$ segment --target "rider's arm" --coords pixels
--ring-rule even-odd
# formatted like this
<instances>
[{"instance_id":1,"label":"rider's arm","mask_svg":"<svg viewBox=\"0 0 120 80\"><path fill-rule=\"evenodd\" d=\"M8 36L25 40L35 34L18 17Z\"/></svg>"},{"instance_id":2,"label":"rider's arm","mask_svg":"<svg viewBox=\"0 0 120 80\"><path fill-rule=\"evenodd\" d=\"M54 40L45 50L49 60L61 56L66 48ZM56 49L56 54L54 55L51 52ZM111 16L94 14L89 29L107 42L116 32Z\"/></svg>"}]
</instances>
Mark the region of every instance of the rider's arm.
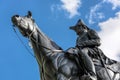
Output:
<instances>
[{"instance_id":1,"label":"rider's arm","mask_svg":"<svg viewBox=\"0 0 120 80\"><path fill-rule=\"evenodd\" d=\"M101 42L100 44L100 39L98 35L94 30L90 29L88 32L88 36L89 40L86 40L80 43L82 44L79 44L83 47L89 47L96 46L100 46ZM78 46L79 46L79 45L78 44Z\"/></svg>"}]
</instances>

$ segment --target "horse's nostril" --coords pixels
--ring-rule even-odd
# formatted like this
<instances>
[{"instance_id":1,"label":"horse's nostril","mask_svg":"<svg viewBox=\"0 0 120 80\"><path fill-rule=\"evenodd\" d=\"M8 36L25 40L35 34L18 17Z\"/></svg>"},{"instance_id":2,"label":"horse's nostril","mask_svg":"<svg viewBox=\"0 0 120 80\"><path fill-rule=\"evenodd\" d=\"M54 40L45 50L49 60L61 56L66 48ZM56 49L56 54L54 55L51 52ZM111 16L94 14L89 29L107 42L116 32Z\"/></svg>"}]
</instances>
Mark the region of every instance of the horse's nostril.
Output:
<instances>
[{"instance_id":1,"label":"horse's nostril","mask_svg":"<svg viewBox=\"0 0 120 80\"><path fill-rule=\"evenodd\" d=\"M12 16L11 20L15 26L16 24L17 26L17 17L18 19L19 15L14 15L15 16Z\"/></svg>"},{"instance_id":2,"label":"horse's nostril","mask_svg":"<svg viewBox=\"0 0 120 80\"><path fill-rule=\"evenodd\" d=\"M15 15L15 17L19 17L19 15Z\"/></svg>"},{"instance_id":3,"label":"horse's nostril","mask_svg":"<svg viewBox=\"0 0 120 80\"><path fill-rule=\"evenodd\" d=\"M15 16L14 16L11 18L12 22L15 22L16 20Z\"/></svg>"},{"instance_id":4,"label":"horse's nostril","mask_svg":"<svg viewBox=\"0 0 120 80\"><path fill-rule=\"evenodd\" d=\"M17 18L19 18L19 15L15 15L12 17L12 21L15 22L17 21Z\"/></svg>"}]
</instances>

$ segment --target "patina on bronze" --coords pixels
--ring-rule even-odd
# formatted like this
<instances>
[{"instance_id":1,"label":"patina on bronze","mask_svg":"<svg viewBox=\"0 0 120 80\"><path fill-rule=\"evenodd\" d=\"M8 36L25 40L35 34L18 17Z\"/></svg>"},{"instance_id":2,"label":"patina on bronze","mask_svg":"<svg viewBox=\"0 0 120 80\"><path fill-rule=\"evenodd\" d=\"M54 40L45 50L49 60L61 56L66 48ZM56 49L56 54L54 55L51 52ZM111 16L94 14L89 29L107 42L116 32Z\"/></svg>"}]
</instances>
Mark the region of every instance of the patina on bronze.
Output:
<instances>
[{"instance_id":1,"label":"patina on bronze","mask_svg":"<svg viewBox=\"0 0 120 80\"><path fill-rule=\"evenodd\" d=\"M67 49L69 50L64 51L53 41L48 37L40 30L32 17L32 13L29 11L27 15L25 16L14 15L12 18L12 22L19 30L23 36L29 39L31 44L32 44L32 48L33 48L36 59L39 65L40 73L41 80L94 80L90 78L88 78L88 73L89 73L86 69L82 60L78 55L79 54L77 53L82 54L79 48L74 47ZM120 78L119 74L120 72L120 66L118 62L117 62L110 64L110 62L106 62L106 59L110 59L105 57L107 56L103 56L105 55L101 53L102 55L102 63L100 58L100 57L96 55L97 57L98 58L93 58L93 64L94 62L97 78L97 80L110 80L110 79L106 71L104 66L102 65L104 61L104 64L108 64L109 65L107 69L108 72L112 80L119 80ZM107 60L110 61L112 60ZM89 63L89 60L88 61Z\"/></svg>"}]
</instances>

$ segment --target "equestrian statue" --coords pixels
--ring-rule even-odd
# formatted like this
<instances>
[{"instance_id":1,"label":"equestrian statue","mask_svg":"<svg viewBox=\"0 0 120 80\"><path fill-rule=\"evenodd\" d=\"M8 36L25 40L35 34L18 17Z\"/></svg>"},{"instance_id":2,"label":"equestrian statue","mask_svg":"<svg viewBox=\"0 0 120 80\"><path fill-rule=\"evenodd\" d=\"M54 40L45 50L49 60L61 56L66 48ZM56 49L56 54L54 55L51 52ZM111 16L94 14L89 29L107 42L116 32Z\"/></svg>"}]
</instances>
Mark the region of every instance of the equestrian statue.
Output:
<instances>
[{"instance_id":1,"label":"equestrian statue","mask_svg":"<svg viewBox=\"0 0 120 80\"><path fill-rule=\"evenodd\" d=\"M96 32L95 30L91 29L84 24L82 20L78 20L77 24L75 26L71 26L70 29L75 31L78 36L77 40L76 41L76 45L75 47L71 47L66 50L64 50L53 41L47 36L42 32L35 22L36 21L32 18L32 14L29 10L28 13L28 14L24 16L15 15L11 18L13 25L15 25L19 30L23 36L27 38L30 42L31 43L34 54L39 66L40 76L40 80L120 80L120 63L116 61L109 59L111 58L106 57L102 51L99 47L101 43L100 42L100 38Z\"/></svg>"}]
</instances>

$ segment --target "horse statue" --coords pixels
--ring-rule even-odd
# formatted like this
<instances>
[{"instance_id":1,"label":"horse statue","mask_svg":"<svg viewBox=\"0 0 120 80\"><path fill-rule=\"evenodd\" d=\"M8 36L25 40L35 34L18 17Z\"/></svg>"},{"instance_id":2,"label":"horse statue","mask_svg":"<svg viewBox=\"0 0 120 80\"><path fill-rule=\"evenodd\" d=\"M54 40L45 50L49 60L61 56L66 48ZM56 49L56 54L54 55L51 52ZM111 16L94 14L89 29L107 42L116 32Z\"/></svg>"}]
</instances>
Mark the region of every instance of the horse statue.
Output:
<instances>
[{"instance_id":1,"label":"horse statue","mask_svg":"<svg viewBox=\"0 0 120 80\"><path fill-rule=\"evenodd\" d=\"M53 41L42 32L37 25L32 17L32 14L29 10L28 13L26 16L22 16L16 15L12 16L12 20L13 24L17 27L23 36L29 39L32 46L33 51L39 66L40 74L40 80L88 80L83 77L83 76L85 73L83 69L82 65L81 63L79 67L78 60L77 56L74 55L74 52L75 54L77 50L74 48L69 48L69 49L65 51L60 47ZM117 65L119 64L114 64L107 68L107 72L103 66L96 66L97 68L97 76L98 80L120 80L120 66ZM109 78L108 76L109 73ZM108 71L108 75L107 73Z\"/></svg>"}]
</instances>

